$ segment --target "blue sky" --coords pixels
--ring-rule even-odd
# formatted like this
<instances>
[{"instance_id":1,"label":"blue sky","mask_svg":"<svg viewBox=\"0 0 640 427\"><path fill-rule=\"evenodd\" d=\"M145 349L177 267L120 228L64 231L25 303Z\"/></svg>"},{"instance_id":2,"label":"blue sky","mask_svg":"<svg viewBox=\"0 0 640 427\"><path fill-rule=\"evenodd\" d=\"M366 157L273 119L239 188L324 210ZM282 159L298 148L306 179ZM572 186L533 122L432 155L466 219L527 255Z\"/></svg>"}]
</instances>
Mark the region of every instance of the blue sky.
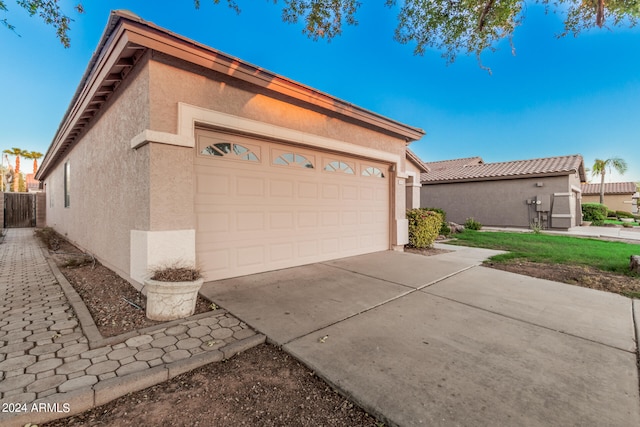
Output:
<instances>
[{"instance_id":1,"label":"blue sky","mask_svg":"<svg viewBox=\"0 0 640 427\"><path fill-rule=\"evenodd\" d=\"M104 29L110 9L129 9L144 19L182 35L375 112L425 130L428 135L410 146L425 162L480 155L487 163L581 153L588 168L596 158L625 157L630 169L624 176L612 175L607 181L640 181L640 28L595 29L577 37L555 38L562 30L562 16L545 14L540 5L528 4L524 24L514 32L515 57L507 41L500 44L498 53L485 52L481 60L494 71L492 75L481 69L473 57L460 56L454 64L447 66L439 52L429 51L423 56L413 56L413 47L392 41L397 12L384 7L384 1L364 1L357 15L359 26L345 28L342 35L330 42L310 40L301 33L302 27L281 22L281 7L270 1L239 1L243 13L237 15L225 6L203 0L201 10L195 10L191 1L134 1L114 0L107 2L84 2L85 14L72 13L71 47L67 50L56 40L54 30L9 1L7 19L17 27L18 36L0 26L0 94L0 151L14 146L45 153ZM72 1L61 0L61 4L71 12ZM31 162L26 161L22 170L30 171Z\"/></svg>"}]
</instances>

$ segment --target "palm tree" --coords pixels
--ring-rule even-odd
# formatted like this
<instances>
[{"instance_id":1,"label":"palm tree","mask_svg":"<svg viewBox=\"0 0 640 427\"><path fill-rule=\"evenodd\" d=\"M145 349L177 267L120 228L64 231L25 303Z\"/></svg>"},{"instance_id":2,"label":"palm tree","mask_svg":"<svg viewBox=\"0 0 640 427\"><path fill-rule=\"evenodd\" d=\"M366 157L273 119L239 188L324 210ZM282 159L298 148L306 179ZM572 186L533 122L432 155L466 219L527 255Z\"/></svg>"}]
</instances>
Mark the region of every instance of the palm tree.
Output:
<instances>
[{"instance_id":1,"label":"palm tree","mask_svg":"<svg viewBox=\"0 0 640 427\"><path fill-rule=\"evenodd\" d=\"M37 171L38 166L37 159L43 157L43 154L39 152L35 151L23 151L22 155L26 158L33 159L34 163L33 164L33 173L35 177L35 175Z\"/></svg>"},{"instance_id":2,"label":"palm tree","mask_svg":"<svg viewBox=\"0 0 640 427\"><path fill-rule=\"evenodd\" d=\"M592 168L592 176L601 175L600 196L600 204L604 204L604 193L605 175L608 169L610 174L612 168L616 170L618 173L623 174L627 171L627 165L624 159L615 157L604 160L596 159Z\"/></svg>"},{"instance_id":3,"label":"palm tree","mask_svg":"<svg viewBox=\"0 0 640 427\"><path fill-rule=\"evenodd\" d=\"M7 154L12 155L16 157L15 164L16 162L15 171L15 177L13 181L13 191L16 192L18 191L18 181L17 177L19 177L20 171L20 156L25 154L25 151L19 148L13 147L11 150L7 149L6 148L3 152Z\"/></svg>"}]
</instances>

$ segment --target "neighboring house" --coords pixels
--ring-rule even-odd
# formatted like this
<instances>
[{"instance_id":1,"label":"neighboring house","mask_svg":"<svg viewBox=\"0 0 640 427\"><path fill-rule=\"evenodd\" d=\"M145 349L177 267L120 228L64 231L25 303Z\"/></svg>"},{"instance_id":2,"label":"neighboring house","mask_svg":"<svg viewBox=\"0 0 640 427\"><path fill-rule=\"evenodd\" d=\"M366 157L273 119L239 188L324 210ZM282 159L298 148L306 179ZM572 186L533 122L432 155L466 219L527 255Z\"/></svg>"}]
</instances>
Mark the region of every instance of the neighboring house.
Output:
<instances>
[{"instance_id":1,"label":"neighboring house","mask_svg":"<svg viewBox=\"0 0 640 427\"><path fill-rule=\"evenodd\" d=\"M406 146L424 135L423 131L361 108L163 29L127 12L114 12L36 176L44 184L47 200L47 223L136 285L141 283L151 267L178 259L201 266L206 280L221 279L377 251L402 248L408 240L408 223L405 216L406 196L407 165Z\"/></svg>"},{"instance_id":2,"label":"neighboring house","mask_svg":"<svg viewBox=\"0 0 640 427\"><path fill-rule=\"evenodd\" d=\"M544 228L553 228L566 229L581 224L580 184L585 178L583 159L580 155L566 156L496 163L485 163L478 157L438 162L426 163L430 171L422 174L421 207L443 208L447 214L447 220L462 224L471 216L484 225L491 226L520 227L529 227L533 224L538 224Z\"/></svg>"},{"instance_id":3,"label":"neighboring house","mask_svg":"<svg viewBox=\"0 0 640 427\"><path fill-rule=\"evenodd\" d=\"M610 210L615 211L617 210L629 212L637 211L637 203L634 207L634 194L637 200L637 187L635 182L619 182L617 183L604 183L604 204ZM582 203L600 203L600 194L601 184L582 184Z\"/></svg>"},{"instance_id":4,"label":"neighboring house","mask_svg":"<svg viewBox=\"0 0 640 427\"><path fill-rule=\"evenodd\" d=\"M40 190L40 181L36 180L33 173L31 173L26 175L26 180L27 192L39 192Z\"/></svg>"}]
</instances>

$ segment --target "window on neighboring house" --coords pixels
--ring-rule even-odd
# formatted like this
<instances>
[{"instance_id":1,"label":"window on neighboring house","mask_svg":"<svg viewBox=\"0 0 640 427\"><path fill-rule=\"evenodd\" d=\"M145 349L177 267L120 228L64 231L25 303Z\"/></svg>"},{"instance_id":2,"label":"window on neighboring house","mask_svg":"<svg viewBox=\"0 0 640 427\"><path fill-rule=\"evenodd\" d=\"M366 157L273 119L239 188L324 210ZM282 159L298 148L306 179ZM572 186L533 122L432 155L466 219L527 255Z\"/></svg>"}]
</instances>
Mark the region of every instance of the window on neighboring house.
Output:
<instances>
[{"instance_id":1,"label":"window on neighboring house","mask_svg":"<svg viewBox=\"0 0 640 427\"><path fill-rule=\"evenodd\" d=\"M69 208L70 204L70 164L68 160L64 165L64 206Z\"/></svg>"}]
</instances>

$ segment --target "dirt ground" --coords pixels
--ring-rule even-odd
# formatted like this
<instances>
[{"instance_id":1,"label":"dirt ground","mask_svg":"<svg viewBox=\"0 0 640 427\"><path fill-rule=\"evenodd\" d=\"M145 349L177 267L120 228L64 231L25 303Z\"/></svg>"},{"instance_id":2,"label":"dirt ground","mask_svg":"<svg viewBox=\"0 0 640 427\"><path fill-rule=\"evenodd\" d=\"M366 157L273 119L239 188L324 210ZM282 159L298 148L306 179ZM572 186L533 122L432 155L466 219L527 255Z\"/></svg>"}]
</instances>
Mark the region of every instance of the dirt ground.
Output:
<instances>
[{"instance_id":1,"label":"dirt ground","mask_svg":"<svg viewBox=\"0 0 640 427\"><path fill-rule=\"evenodd\" d=\"M504 263L485 262L483 266L548 280L599 290L615 293L640 299L640 278L602 271L592 267L575 265L537 263L519 260L515 260ZM412 248L405 248L405 251L425 255L435 255L449 251L433 248L420 249Z\"/></svg>"},{"instance_id":2,"label":"dirt ground","mask_svg":"<svg viewBox=\"0 0 640 427\"><path fill-rule=\"evenodd\" d=\"M265 344L238 355L228 361L208 365L150 388L124 396L110 403L73 417L45 424L50 427L75 426L128 426L147 425L192 426L377 426L383 425L334 390L297 361L278 348ZM111 336L159 323L145 319L144 309L145 298L129 284L114 273L60 238L54 236L53 255L61 270L83 299L103 336ZM487 267L496 268L526 275L617 293L640 292L640 279L617 275L585 267L560 265L545 265L518 261L505 264L487 263ZM407 248L407 251L428 256L446 252L438 249L419 249ZM199 299L197 313L211 309L209 301Z\"/></svg>"},{"instance_id":3,"label":"dirt ground","mask_svg":"<svg viewBox=\"0 0 640 427\"><path fill-rule=\"evenodd\" d=\"M640 297L640 278L605 272L592 267L572 265L552 264L543 264L524 261L513 261L508 263L484 263L485 266L534 277L605 291L616 293L627 296Z\"/></svg>"},{"instance_id":4,"label":"dirt ground","mask_svg":"<svg viewBox=\"0 0 640 427\"><path fill-rule=\"evenodd\" d=\"M225 362L210 364L139 392L129 394L107 404L73 417L42 425L49 427L98 426L312 426L381 426L373 418L334 391L324 382L290 356L275 347L265 344L246 351Z\"/></svg>"},{"instance_id":5,"label":"dirt ground","mask_svg":"<svg viewBox=\"0 0 640 427\"><path fill-rule=\"evenodd\" d=\"M265 344L240 354L229 360L208 365L176 377L166 382L135 393L128 394L107 404L75 416L44 424L49 427L78 426L283 426L382 426L374 418L336 392L315 374L285 352L271 345ZM50 235L46 240L51 243L50 253L63 274L81 296L103 336L114 336L139 328L161 323L145 319L145 297L119 276L57 235ZM202 298L197 302L196 313L212 310L209 302Z\"/></svg>"}]
</instances>

